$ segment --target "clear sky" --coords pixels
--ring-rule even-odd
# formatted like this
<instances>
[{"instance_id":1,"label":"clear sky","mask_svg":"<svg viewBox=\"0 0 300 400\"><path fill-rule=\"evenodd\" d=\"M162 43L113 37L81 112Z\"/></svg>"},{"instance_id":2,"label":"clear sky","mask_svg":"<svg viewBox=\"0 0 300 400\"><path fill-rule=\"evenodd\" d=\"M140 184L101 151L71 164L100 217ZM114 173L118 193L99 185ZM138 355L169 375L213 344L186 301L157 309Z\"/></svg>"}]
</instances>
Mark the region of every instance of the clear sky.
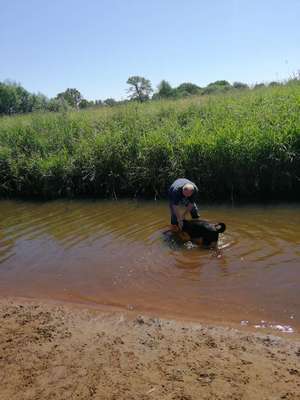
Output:
<instances>
[{"instance_id":1,"label":"clear sky","mask_svg":"<svg viewBox=\"0 0 300 400\"><path fill-rule=\"evenodd\" d=\"M78 89L86 99L126 98L127 80L129 76L140 75L150 80L154 89L165 78L173 87L185 82L193 82L202 87L215 80L241 81L252 84L263 81L281 80L287 78L300 69L300 0L110 0L0 0L0 81L7 79L19 82L30 92L42 92L50 98L69 87Z\"/></svg>"}]
</instances>

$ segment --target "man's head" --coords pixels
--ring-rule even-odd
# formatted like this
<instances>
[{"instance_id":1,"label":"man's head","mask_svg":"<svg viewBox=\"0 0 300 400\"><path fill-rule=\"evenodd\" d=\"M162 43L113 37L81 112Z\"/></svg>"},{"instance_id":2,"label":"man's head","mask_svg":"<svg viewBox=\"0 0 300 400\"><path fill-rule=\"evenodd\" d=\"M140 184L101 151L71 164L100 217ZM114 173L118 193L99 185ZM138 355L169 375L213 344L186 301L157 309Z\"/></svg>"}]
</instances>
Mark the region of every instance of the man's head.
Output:
<instances>
[{"instance_id":1,"label":"man's head","mask_svg":"<svg viewBox=\"0 0 300 400\"><path fill-rule=\"evenodd\" d=\"M194 192L194 188L193 184L189 183L188 183L183 186L182 191L184 197L190 197L192 196Z\"/></svg>"}]
</instances>

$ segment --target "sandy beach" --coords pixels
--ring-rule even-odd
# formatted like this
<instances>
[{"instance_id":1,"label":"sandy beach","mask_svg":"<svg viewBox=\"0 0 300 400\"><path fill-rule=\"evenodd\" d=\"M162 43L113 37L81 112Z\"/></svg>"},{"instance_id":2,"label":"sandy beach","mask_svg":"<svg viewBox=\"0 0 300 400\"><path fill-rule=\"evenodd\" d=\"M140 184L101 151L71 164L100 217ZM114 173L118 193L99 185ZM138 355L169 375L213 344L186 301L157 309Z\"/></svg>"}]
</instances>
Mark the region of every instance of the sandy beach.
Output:
<instances>
[{"instance_id":1,"label":"sandy beach","mask_svg":"<svg viewBox=\"0 0 300 400\"><path fill-rule=\"evenodd\" d=\"M300 399L300 341L298 336L279 336L248 332L228 327L219 327L190 322L161 319L153 316L113 310L97 310L75 305L16 298L0 300L1 317L0 336L1 343L0 358L0 400L83 399L115 400L124 399L148 400L152 399L179 400L213 399L250 400Z\"/></svg>"}]
</instances>

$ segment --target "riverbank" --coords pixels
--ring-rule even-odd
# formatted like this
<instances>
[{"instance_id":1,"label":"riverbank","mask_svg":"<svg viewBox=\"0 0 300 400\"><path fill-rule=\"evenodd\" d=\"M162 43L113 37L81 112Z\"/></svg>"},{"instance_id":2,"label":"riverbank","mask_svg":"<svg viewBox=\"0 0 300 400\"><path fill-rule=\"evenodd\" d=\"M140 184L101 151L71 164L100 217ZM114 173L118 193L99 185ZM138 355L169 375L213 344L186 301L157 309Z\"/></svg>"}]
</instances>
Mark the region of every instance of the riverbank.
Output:
<instances>
[{"instance_id":1,"label":"riverbank","mask_svg":"<svg viewBox=\"0 0 300 400\"><path fill-rule=\"evenodd\" d=\"M88 111L61 113L34 113L24 116L0 118L0 197L21 197L50 198L89 196L87 197L118 198L125 197L164 198L168 187L177 177L185 176L198 184L202 201L266 201L270 200L297 201L300 197L299 173L300 89L299 81L295 80L279 86L254 90L234 91L223 95L197 96L182 100L170 101L155 101L141 104L133 103L115 107L103 107Z\"/></svg>"},{"instance_id":2,"label":"riverbank","mask_svg":"<svg viewBox=\"0 0 300 400\"><path fill-rule=\"evenodd\" d=\"M256 334L229 328L208 326L197 323L169 320L106 309L100 310L86 309L75 305L13 298L0 300L1 323L0 328L0 377L1 381L0 396L1 400L68 399L175 399L179 400L208 399L234 399L239 400L284 399L295 400L300 398L300 340L295 336L277 336Z\"/></svg>"}]
</instances>

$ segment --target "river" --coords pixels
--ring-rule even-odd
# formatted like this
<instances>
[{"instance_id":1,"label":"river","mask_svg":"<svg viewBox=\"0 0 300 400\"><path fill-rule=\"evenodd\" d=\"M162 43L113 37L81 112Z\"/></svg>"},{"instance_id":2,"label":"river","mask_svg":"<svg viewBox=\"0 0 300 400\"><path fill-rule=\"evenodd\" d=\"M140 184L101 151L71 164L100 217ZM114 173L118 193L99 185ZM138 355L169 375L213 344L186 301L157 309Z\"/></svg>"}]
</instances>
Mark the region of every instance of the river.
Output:
<instances>
[{"instance_id":1,"label":"river","mask_svg":"<svg viewBox=\"0 0 300 400\"><path fill-rule=\"evenodd\" d=\"M261 329L270 329L287 332L300 332L300 205L286 205L218 206L200 205L201 218L210 220L226 222L227 230L220 236L219 244L223 249L218 257L215 251L193 246L189 243L183 243L168 232L169 214L167 203L163 201L137 201L63 200L47 202L1 200L0 205L0 290L2 296L14 296L84 303L92 306L107 305L126 309L201 320L217 323L229 323Z\"/></svg>"}]
</instances>

